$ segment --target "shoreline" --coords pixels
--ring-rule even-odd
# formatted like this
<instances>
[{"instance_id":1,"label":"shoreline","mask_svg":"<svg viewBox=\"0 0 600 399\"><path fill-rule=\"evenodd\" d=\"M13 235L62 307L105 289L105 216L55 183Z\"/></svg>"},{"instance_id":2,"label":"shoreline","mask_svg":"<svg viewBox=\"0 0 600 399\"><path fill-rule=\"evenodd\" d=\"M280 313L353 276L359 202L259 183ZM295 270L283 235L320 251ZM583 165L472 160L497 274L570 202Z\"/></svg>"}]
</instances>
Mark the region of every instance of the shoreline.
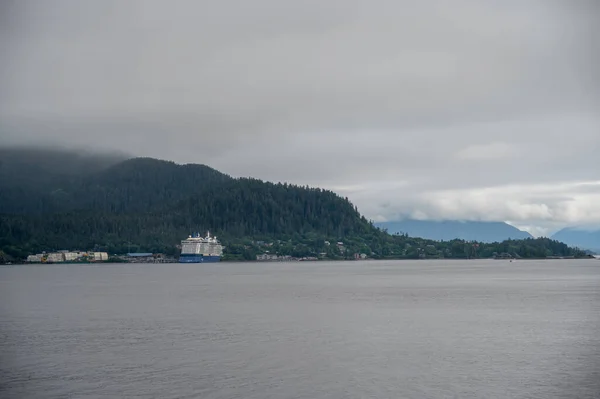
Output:
<instances>
[{"instance_id":1,"label":"shoreline","mask_svg":"<svg viewBox=\"0 0 600 399\"><path fill-rule=\"evenodd\" d=\"M386 261L475 261L482 260L507 261L510 263L518 261L536 261L543 260L547 261L560 260L592 260L590 259L600 260L600 257L591 255L584 257L546 257L542 258L538 257L534 258L438 258L393 258L377 259L373 258L361 259L315 259L305 260L307 259L277 260L222 260L219 262L209 262L212 263L259 263L263 264L307 262L315 263L332 262L354 262L367 261L371 262ZM35 265L92 265L115 264L178 264L181 262L175 261L143 262L136 262L107 260L105 261L87 261L77 262L73 261L63 262L16 262L0 263L0 266Z\"/></svg>"}]
</instances>

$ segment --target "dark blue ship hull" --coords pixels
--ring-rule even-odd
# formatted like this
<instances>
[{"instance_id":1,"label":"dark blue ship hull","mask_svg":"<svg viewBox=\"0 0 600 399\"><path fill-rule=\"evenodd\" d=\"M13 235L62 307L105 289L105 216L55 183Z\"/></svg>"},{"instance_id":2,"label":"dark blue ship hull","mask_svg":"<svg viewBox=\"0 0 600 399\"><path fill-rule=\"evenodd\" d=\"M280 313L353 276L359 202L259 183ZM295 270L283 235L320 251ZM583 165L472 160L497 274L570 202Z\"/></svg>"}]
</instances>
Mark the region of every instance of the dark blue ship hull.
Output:
<instances>
[{"instance_id":1,"label":"dark blue ship hull","mask_svg":"<svg viewBox=\"0 0 600 399\"><path fill-rule=\"evenodd\" d=\"M188 254L182 254L179 259L179 263L206 263L219 262L221 257L219 256L211 256L195 255L191 254L187 255Z\"/></svg>"}]
</instances>

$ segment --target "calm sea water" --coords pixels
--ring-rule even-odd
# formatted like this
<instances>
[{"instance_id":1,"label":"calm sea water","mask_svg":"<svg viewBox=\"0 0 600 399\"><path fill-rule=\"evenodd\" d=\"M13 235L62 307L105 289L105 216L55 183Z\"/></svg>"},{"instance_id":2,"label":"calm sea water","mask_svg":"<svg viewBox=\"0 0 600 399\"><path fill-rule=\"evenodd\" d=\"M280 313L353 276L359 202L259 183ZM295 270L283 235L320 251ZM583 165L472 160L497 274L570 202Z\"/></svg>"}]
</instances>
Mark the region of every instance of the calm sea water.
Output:
<instances>
[{"instance_id":1,"label":"calm sea water","mask_svg":"<svg viewBox=\"0 0 600 399\"><path fill-rule=\"evenodd\" d=\"M12 266L0 268L0 398L22 398L346 398L599 398L600 390L600 260L581 261L463 261L288 263L228 263L199 265L155 264Z\"/></svg>"}]
</instances>

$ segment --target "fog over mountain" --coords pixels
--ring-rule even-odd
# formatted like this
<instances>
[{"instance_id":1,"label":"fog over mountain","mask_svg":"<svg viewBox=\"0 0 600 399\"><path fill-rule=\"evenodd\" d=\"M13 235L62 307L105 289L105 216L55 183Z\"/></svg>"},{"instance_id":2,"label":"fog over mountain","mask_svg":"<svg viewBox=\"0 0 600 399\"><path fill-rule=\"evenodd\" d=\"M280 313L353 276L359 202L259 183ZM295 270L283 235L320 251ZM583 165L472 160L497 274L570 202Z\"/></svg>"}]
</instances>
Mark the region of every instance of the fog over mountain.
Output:
<instances>
[{"instance_id":1,"label":"fog over mountain","mask_svg":"<svg viewBox=\"0 0 600 399\"><path fill-rule=\"evenodd\" d=\"M322 186L349 197L367 217L382 222L402 219L504 221L536 235L549 234L566 226L600 222L600 113L598 51L600 3L594 0L571 2L547 0L493 2L432 0L423 2L337 0L290 2L275 0L227 1L90 0L45 2L23 0L2 2L0 9L0 145L30 144L117 151L139 156L205 164L231 175Z\"/></svg>"}]
</instances>

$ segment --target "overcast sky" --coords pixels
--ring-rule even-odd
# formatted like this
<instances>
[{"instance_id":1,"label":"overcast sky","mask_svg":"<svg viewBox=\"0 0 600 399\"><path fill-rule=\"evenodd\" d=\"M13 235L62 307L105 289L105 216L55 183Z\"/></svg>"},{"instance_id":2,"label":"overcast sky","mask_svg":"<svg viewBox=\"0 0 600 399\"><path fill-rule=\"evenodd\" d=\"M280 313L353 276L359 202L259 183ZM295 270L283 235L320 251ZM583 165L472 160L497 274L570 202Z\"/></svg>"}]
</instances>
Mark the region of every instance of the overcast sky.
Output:
<instances>
[{"instance_id":1,"label":"overcast sky","mask_svg":"<svg viewBox=\"0 0 600 399\"><path fill-rule=\"evenodd\" d=\"M137 155L152 156L184 163L204 163L229 174L326 187L350 198L368 218L393 221L403 217L506 221L539 235L570 224L600 223L600 89L599 1L510 0L396 1L320 0L222 0L218 1L90 0L3 0L0 6L0 143L48 143L122 150Z\"/></svg>"}]
</instances>

